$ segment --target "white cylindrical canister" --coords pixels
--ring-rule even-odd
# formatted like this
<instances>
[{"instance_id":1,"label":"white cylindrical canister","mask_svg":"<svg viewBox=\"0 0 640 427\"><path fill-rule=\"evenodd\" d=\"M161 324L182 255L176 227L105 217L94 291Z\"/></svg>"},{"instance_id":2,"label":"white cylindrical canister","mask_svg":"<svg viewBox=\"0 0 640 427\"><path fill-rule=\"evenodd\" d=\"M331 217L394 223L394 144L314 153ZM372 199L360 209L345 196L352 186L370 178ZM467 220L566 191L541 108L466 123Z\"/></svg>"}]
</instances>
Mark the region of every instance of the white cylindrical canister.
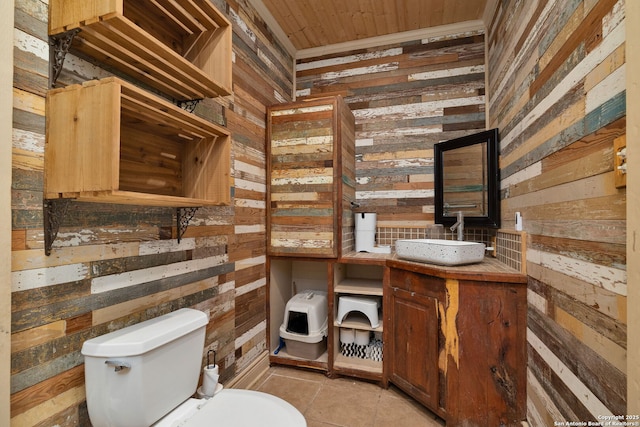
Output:
<instances>
[{"instance_id":1,"label":"white cylindrical canister","mask_svg":"<svg viewBox=\"0 0 640 427\"><path fill-rule=\"evenodd\" d=\"M356 252L369 251L375 246L375 239L377 215L376 213L355 213L355 247Z\"/></svg>"}]
</instances>

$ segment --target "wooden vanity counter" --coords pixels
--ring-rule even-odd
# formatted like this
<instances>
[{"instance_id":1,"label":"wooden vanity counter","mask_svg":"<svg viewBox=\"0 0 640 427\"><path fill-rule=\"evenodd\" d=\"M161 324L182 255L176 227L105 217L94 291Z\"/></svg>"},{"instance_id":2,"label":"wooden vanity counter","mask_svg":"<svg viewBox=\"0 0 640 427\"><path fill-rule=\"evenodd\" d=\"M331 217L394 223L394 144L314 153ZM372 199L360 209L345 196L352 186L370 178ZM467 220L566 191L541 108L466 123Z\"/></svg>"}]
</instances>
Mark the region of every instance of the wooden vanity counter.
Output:
<instances>
[{"instance_id":1,"label":"wooden vanity counter","mask_svg":"<svg viewBox=\"0 0 640 427\"><path fill-rule=\"evenodd\" d=\"M528 278L524 274L506 265L495 258L488 256L480 263L458 266L446 266L409 261L398 258L395 254L387 255L386 264L388 267L395 268L445 279L472 280L476 281L518 283L526 284Z\"/></svg>"}]
</instances>

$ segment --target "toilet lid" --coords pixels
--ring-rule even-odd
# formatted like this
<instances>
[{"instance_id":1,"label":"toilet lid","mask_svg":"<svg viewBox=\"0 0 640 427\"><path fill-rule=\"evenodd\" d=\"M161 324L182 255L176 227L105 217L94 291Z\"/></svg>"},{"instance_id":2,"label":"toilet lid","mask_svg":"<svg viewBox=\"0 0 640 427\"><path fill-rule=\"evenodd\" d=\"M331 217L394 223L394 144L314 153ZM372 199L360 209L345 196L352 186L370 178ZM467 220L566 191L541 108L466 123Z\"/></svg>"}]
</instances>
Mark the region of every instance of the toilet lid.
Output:
<instances>
[{"instance_id":1,"label":"toilet lid","mask_svg":"<svg viewBox=\"0 0 640 427\"><path fill-rule=\"evenodd\" d=\"M191 417L182 424L186 427L253 427L257 426L264 427L307 427L306 421L302 414L293 406L287 402L273 395L255 391L234 389L224 389L211 398Z\"/></svg>"}]
</instances>

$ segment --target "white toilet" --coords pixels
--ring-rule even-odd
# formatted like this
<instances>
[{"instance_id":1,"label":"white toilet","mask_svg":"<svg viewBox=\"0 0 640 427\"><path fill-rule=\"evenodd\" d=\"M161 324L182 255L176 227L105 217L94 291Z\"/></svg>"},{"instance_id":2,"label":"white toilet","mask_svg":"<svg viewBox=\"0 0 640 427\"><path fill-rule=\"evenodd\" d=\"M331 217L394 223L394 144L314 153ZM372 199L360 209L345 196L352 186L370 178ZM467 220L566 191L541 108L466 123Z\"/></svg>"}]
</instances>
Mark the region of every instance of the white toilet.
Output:
<instances>
[{"instance_id":1,"label":"white toilet","mask_svg":"<svg viewBox=\"0 0 640 427\"><path fill-rule=\"evenodd\" d=\"M85 379L87 406L93 427L165 427L173 426L196 427L269 427L306 427L306 421L300 412L284 400L268 394L250 390L223 389L207 400L193 398L199 379L206 327L209 319L203 312L191 309L181 309L163 316L136 324L86 341L82 347L85 363Z\"/></svg>"}]
</instances>

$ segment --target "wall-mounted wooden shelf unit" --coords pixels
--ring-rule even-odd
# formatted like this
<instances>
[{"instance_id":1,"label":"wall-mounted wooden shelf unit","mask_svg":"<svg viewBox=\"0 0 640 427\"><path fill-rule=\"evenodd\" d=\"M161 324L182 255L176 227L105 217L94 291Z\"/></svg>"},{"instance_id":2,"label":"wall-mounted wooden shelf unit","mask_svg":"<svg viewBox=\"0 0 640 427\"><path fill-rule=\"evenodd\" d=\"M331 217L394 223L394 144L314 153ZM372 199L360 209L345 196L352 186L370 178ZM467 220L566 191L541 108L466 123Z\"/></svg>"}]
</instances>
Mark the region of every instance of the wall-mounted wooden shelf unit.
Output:
<instances>
[{"instance_id":1,"label":"wall-mounted wooden shelf unit","mask_svg":"<svg viewBox=\"0 0 640 427\"><path fill-rule=\"evenodd\" d=\"M45 199L73 198L81 201L176 207L189 207L213 205L228 205L230 201L230 134L228 130L187 112L168 102L117 78L113 77L58 89L50 90L47 96L47 135L45 149Z\"/></svg>"},{"instance_id":2,"label":"wall-mounted wooden shelf unit","mask_svg":"<svg viewBox=\"0 0 640 427\"><path fill-rule=\"evenodd\" d=\"M72 39L71 49L121 71L180 101L228 95L232 93L232 26L225 16L216 9L209 0L108 0L49 0L49 35L55 38L79 30Z\"/></svg>"}]
</instances>

